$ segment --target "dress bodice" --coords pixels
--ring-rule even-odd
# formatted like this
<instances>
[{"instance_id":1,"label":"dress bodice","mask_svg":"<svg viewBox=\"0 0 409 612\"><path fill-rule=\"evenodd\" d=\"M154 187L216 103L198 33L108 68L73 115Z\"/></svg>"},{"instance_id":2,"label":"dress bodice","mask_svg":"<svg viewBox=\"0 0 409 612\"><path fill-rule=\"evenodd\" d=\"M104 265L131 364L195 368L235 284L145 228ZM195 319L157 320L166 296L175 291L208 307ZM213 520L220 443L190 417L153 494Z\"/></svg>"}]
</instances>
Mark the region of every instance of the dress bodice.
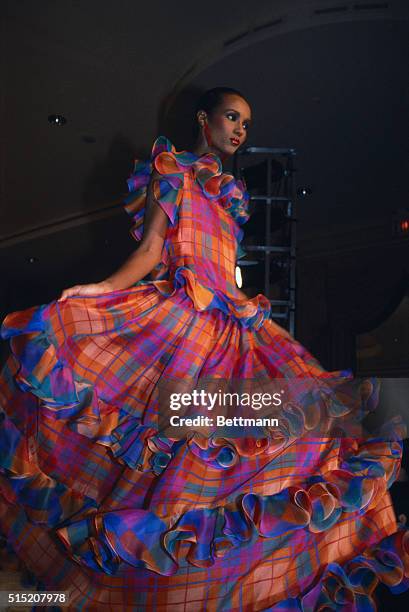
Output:
<instances>
[{"instance_id":1,"label":"dress bodice","mask_svg":"<svg viewBox=\"0 0 409 612\"><path fill-rule=\"evenodd\" d=\"M221 162L217 155L210 153L199 156L186 151L178 152L167 138L160 136L154 143L150 161L136 161L133 173L127 181L130 193L125 202L126 211L133 216L134 223L131 234L138 240L142 239L144 210L149 180L154 168L160 177L153 180L153 195L168 217L169 221L160 265L153 272L152 281L159 290L166 294L183 286L199 311L214 306L235 317L245 326L260 325L270 310L270 304L264 296L260 295L250 300L240 299L235 279L236 260L243 254L240 244L243 233L241 226L248 218L248 206L249 196L242 181L236 180L233 175L223 172Z\"/></svg>"}]
</instances>

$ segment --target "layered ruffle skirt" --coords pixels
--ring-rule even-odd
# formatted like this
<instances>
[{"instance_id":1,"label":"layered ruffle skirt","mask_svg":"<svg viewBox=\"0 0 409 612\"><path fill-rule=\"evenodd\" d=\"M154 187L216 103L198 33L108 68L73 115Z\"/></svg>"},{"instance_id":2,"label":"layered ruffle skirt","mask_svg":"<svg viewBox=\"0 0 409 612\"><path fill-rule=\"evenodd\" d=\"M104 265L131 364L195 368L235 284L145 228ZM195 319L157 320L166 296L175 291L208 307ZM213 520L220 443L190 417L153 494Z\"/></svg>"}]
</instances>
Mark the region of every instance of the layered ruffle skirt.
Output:
<instances>
[{"instance_id":1,"label":"layered ruffle skirt","mask_svg":"<svg viewBox=\"0 0 409 612\"><path fill-rule=\"evenodd\" d=\"M236 611L247 612L266 610L370 610L374 607L373 591L380 581L398 592L408 587L409 563L409 532L398 528L387 489L397 477L401 458L400 436L364 438L347 435L312 435L308 425L322 409L318 397L299 393L297 407L283 407L280 438L267 431L258 436L203 435L195 431L176 440L161 434L157 390L161 381L216 379L305 379L321 382L351 378L349 372L326 372L310 353L269 318L259 329L246 328L219 308L196 309L182 286L166 296L150 283L96 297L76 297L8 315L2 327L2 337L10 339L12 352L0 378L0 528L20 558L35 575L44 590L67 592L72 610ZM377 391L376 380L352 399L349 408L374 408Z\"/></svg>"}]
</instances>

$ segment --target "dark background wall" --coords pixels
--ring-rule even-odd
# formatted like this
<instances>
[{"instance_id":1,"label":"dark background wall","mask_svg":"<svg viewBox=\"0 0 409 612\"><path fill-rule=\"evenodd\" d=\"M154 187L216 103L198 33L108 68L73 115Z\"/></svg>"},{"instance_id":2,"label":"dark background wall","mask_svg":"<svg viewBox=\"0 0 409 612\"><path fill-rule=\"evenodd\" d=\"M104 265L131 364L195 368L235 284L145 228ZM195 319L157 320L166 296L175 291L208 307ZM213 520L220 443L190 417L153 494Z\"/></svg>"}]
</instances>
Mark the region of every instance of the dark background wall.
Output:
<instances>
[{"instance_id":1,"label":"dark background wall","mask_svg":"<svg viewBox=\"0 0 409 612\"><path fill-rule=\"evenodd\" d=\"M101 280L116 268L135 247L121 202L135 157L147 157L153 140L160 132L170 137L178 147L188 147L193 103L200 90L223 84L242 90L252 103L255 124L249 136L249 144L294 147L297 151L297 183L312 188L310 197L297 201L297 337L329 370L352 366L358 373L408 377L409 367L409 282L409 238L392 233L394 215L408 207L408 117L409 87L407 76L409 28L407 1L261 0L252 3L242 0L208 1L200 4L189 1L142 3L132 1L4 0L0 6L0 275L0 315L55 299L63 288L77 283ZM399 512L406 511L407 481L391 487ZM46 118L53 113L63 114L68 122L62 127L51 125ZM405 606L405 594L393 599L394 607ZM388 605L389 595L382 593L382 606Z\"/></svg>"},{"instance_id":2,"label":"dark background wall","mask_svg":"<svg viewBox=\"0 0 409 612\"><path fill-rule=\"evenodd\" d=\"M249 144L296 148L297 184L311 187L311 196L297 201L297 336L330 370L346 366L381 373L408 372L407 302L402 301L407 288L409 238L392 233L392 217L407 206L408 142L407 110L409 95L407 78L408 4L397 0L385 3L294 2L208 2L199 17L192 3L182 1L172 7L165 2L141 7L127 0L119 4L92 1L85 3L19 0L1 3L1 118L0 233L1 272L0 309L2 313L55 299L63 288L75 283L100 280L116 268L136 245L128 235L129 223L120 206L134 158L148 156L153 139L159 132L168 135L178 147L189 147L193 103L200 91L219 84L242 89L252 104L254 124L249 136ZM386 325L392 314L397 320L379 344L377 335L358 339L358 354L356 335ZM61 128L47 122L50 113L62 113L68 122ZM365 342L374 345L375 361Z\"/></svg>"}]
</instances>

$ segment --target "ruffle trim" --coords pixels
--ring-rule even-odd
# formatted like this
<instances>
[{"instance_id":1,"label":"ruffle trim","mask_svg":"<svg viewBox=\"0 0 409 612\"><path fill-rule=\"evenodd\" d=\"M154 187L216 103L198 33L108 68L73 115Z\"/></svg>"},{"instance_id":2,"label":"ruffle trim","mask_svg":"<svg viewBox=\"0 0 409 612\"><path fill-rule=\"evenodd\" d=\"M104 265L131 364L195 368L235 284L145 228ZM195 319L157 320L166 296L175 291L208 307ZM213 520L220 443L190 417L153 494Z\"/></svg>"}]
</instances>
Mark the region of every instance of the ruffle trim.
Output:
<instances>
[{"instance_id":1,"label":"ruffle trim","mask_svg":"<svg viewBox=\"0 0 409 612\"><path fill-rule=\"evenodd\" d=\"M27 507L31 521L56 526L56 533L74 559L84 566L114 575L122 563L151 570L164 575L173 575L178 569L177 555L180 542L190 543L187 561L196 567L209 567L231 550L246 546L261 537L270 538L283 533L306 528L313 532L322 532L332 527L344 513L359 513L375 506L395 477L401 457L401 443L397 440L370 440L359 446L357 441L346 440L343 454L345 458L339 469L311 479L306 487L291 487L273 495L245 494L223 505L212 508L196 508L175 516L161 517L146 509L129 509L99 514L92 499L78 495L73 499L69 489L58 483L41 483L30 467L30 460L9 463L20 443L17 434L8 424L5 430L7 444L1 446L6 452L0 454L3 473L9 476L9 499ZM47 307L25 311L26 325L21 329L21 315L9 315L2 330L4 338L11 338L12 351L19 365L15 379L23 390L28 390L42 400L41 408L56 418L68 418L78 432L112 448L114 455L132 467L142 467L160 475L184 441L173 442L159 437L156 431L140 425L136 419L117 410L103 409L90 385L81 385L73 379L72 373L57 356L56 350L46 334ZM318 584L298 599L288 600L288 605L300 606L299 610L318 609L324 605L357 602L359 606L367 604L377 583L381 580L397 593L409 587L409 533L400 531L341 567L336 564L328 565ZM193 437L189 442L190 450L208 464L217 463L222 470L232 465L225 451L231 447L224 443L213 449L211 444L199 446ZM266 453L266 445L255 440L253 450L238 444L235 450L244 455ZM111 431L105 438L98 433L102 418ZM75 514L86 510L87 517L72 523ZM289 419L289 424L299 436L297 423ZM33 488L40 493L33 499Z\"/></svg>"},{"instance_id":2,"label":"ruffle trim","mask_svg":"<svg viewBox=\"0 0 409 612\"><path fill-rule=\"evenodd\" d=\"M0 332L3 339L9 339L15 365L14 372L10 374L22 391L28 391L40 400L40 409L50 418L66 420L72 430L110 448L117 459L132 468L152 469L156 474L164 469L179 445L163 437L155 424L149 426L141 423L139 418L123 409L121 397L114 406L100 396L92 383L76 379L72 370L58 354L48 327L51 308L64 308L64 304L53 303L7 315ZM198 434L192 435L191 451L210 465L219 469L229 468L237 461L239 455L245 457L263 454L270 457L290 442L304 434L348 438L351 434L351 428L342 431L342 417L349 415L361 418L375 409L379 392L379 383L375 378L363 386L359 381L352 385L350 370L323 373L311 379L310 385L305 379L291 379L294 390L291 401L280 408L280 425L273 436L269 434L256 440L242 437L235 438L233 447L222 436L206 438ZM389 455L400 456L400 442L406 435L406 429L400 419L387 422L377 434L377 440L389 440ZM205 288L195 286L195 278L190 270L181 269L179 282L187 283L187 294L192 293L198 308L205 308L208 295ZM370 457L365 460L359 456L349 460L349 464L354 463L354 471L366 469L374 476L376 467ZM159 292L176 291L172 283L159 280ZM25 459L18 473L24 473L27 463ZM322 423L328 423L328 429L318 429ZM18 447L11 436L8 443ZM388 474L389 483L397 474ZM16 454L12 451L4 454L11 457ZM5 469L12 469L11 465L3 463Z\"/></svg>"},{"instance_id":3,"label":"ruffle trim","mask_svg":"<svg viewBox=\"0 0 409 612\"><path fill-rule=\"evenodd\" d=\"M33 392L32 403L27 403L24 413L20 410L8 415L0 406L0 487L2 495L11 503L24 505L25 512L32 522L52 526L60 523L68 517L72 517L81 512L82 517L89 509L96 510L97 504L94 499L83 492L73 489L49 476L40 469L36 459L38 443L37 432L37 398L48 397L54 390L59 394L58 399L73 397L69 387L69 376L64 376L62 366L55 357L55 351L42 332L35 331L41 324L35 317L28 338L14 338L12 345L13 357L5 364L2 376L9 378L10 392L27 391ZM2 337L7 338L9 334L5 332ZM65 375L70 373L65 368Z\"/></svg>"},{"instance_id":4,"label":"ruffle trim","mask_svg":"<svg viewBox=\"0 0 409 612\"><path fill-rule=\"evenodd\" d=\"M58 356L56 347L51 341L47 323L50 308L64 307L55 302L44 306L31 308L21 312L12 313L5 318L1 330L1 338L9 340L15 365L15 371L12 376L20 389L31 393L40 400L40 409L48 418L66 420L69 427L74 431L100 444L110 448L114 456L122 463L134 468L143 464L147 466L159 448L153 442L148 444L150 438L154 439L158 432L155 428L141 424L140 419L123 410L120 399L117 405L111 405L99 396L93 384L82 380L77 380L71 368ZM2 432L5 436L4 449L8 448L8 452L0 453L0 463L7 471L32 475L33 465L29 461L28 452L20 444L22 438L17 429L12 434L3 427ZM10 452L10 444L14 450ZM15 451L20 450L19 456Z\"/></svg>"},{"instance_id":5,"label":"ruffle trim","mask_svg":"<svg viewBox=\"0 0 409 612\"><path fill-rule=\"evenodd\" d=\"M335 563L331 563L326 566L316 585L298 598L289 598L272 609L277 611L282 610L288 612L300 612L328 610L342 610L346 612L362 612L375 611L377 607L373 595L377 587L380 583L388 587L393 594L399 594L409 589L409 529L400 529L395 533L386 537L379 543L342 565Z\"/></svg>"},{"instance_id":6,"label":"ruffle trim","mask_svg":"<svg viewBox=\"0 0 409 612\"><path fill-rule=\"evenodd\" d=\"M77 432L113 448L114 455L132 467L141 466L141 459L148 448L152 468L157 471L163 470L175 451L175 444L160 438L156 430L139 424L135 417L125 414L115 406L110 407L98 398L92 385L75 381L71 369L58 357L56 349L47 335L47 322L49 305L24 311L25 321L20 320L23 313L14 313L6 318L2 331L3 338L10 338L12 351L18 365L15 378L22 390L31 392L41 400L41 409L48 412L50 417L67 419ZM250 518L255 518L260 535L273 535L275 527L267 517L280 506L280 496L285 495L285 504L293 504L296 528L308 526L315 531L326 529L335 522L342 511L349 512L367 507L385 491L387 486L395 477L401 454L401 444L398 437L387 442L376 439L365 442L361 448L349 449L349 456L336 472L331 472L331 477L320 483L316 482L307 490L290 490L277 496L261 497L253 495L245 495L241 502L241 513L233 512L240 525L239 532L245 531ZM217 452L217 462L220 468L230 467L229 458L219 456L229 445L213 445L209 440L205 446L193 438L189 442L192 451L204 461L213 464ZM298 437L315 425L294 409L284 415L287 422L288 438ZM263 440L255 441L252 451L237 439L234 450L245 456L264 453L270 455L273 449L266 446ZM324 405L332 418L344 414L338 405L334 402ZM101 435L100 429L103 420L104 430L112 433ZM308 414L307 394L302 398ZM366 406L371 405L371 396L366 398ZM310 397L310 402L316 403L318 398ZM378 394L375 387L371 395ZM209 512L201 509L194 512ZM154 454L157 460L151 461Z\"/></svg>"},{"instance_id":7,"label":"ruffle trim","mask_svg":"<svg viewBox=\"0 0 409 612\"><path fill-rule=\"evenodd\" d=\"M218 309L230 317L245 328L250 328L259 329L263 324L265 320L269 318L271 310L271 305L268 299L261 294L252 299L244 300L227 296L225 293L206 286L199 282L193 273L188 267L180 266L176 270L171 280L163 280L153 281L152 283L161 294L167 297L173 296L178 290L183 289L191 300L194 308L199 311L204 311L214 309Z\"/></svg>"},{"instance_id":8,"label":"ruffle trim","mask_svg":"<svg viewBox=\"0 0 409 612\"><path fill-rule=\"evenodd\" d=\"M122 563L144 568L170 577L178 571L177 555L180 542L191 543L185 559L192 565L202 568L213 566L217 559L225 556L230 550L248 546L260 537L271 538L293 531L306 528L315 533L329 529L338 521L342 513L360 512L375 506L386 489L384 461L397 461L392 449L388 458L383 447L383 456L377 454L366 459L372 461L372 467L357 473L354 461L343 469L330 472L326 478L305 488L290 487L274 495L264 496L248 493L223 506L188 510L175 520L174 516L161 518L150 510L130 509L94 515L56 530L57 535L77 562L94 570L114 575ZM343 570L337 563L328 565L319 584L298 600L303 605L332 603L342 603L340 598L349 590L347 601L362 597L369 597L379 580L395 590L409 588L409 533L397 532L376 546L348 562ZM300 607L301 610L322 609L314 607ZM120 537L126 530L126 538Z\"/></svg>"},{"instance_id":9,"label":"ruffle trim","mask_svg":"<svg viewBox=\"0 0 409 612\"><path fill-rule=\"evenodd\" d=\"M131 233L137 240L141 240L143 235L143 223L148 185L153 168L159 173L160 177L153 180L153 195L168 217L171 227L177 223L178 209L183 196L184 174L188 171L192 171L205 196L216 205L220 205L235 219L234 232L237 245L237 260L246 254L240 244L243 238L243 231L240 226L248 220L248 207L249 197L243 182L234 178L231 174L223 173L220 160L215 154L209 153L201 156L185 151L178 152L170 141L164 136L159 136L154 143L150 162L136 161L133 173L128 180L129 195L125 201L125 210L134 218ZM179 288L184 286L195 308L201 311L216 308L233 318L244 327L258 329L270 316L272 304L261 294L249 300L236 299L204 285L197 280L188 268L180 267L175 271L174 284L168 281L168 249L165 241L161 262L150 275L155 286L164 295L171 296Z\"/></svg>"},{"instance_id":10,"label":"ruffle trim","mask_svg":"<svg viewBox=\"0 0 409 612\"><path fill-rule=\"evenodd\" d=\"M208 153L201 156L185 151L178 152L170 141L165 136L158 136L153 145L150 161L136 160L133 172L127 182L130 193L125 200L125 209L132 218L134 223L131 232L137 240L141 240L143 233L143 220L147 189L152 171L154 168L162 176L153 181L153 188L155 197L169 218L171 225L175 225L177 218L177 211L183 192L184 174L191 169L206 198L216 202L228 211L238 225L245 223L249 217L248 209L249 197L243 181L235 179L233 175L222 172L222 165L218 156L212 153ZM243 236L240 234L238 240Z\"/></svg>"}]
</instances>

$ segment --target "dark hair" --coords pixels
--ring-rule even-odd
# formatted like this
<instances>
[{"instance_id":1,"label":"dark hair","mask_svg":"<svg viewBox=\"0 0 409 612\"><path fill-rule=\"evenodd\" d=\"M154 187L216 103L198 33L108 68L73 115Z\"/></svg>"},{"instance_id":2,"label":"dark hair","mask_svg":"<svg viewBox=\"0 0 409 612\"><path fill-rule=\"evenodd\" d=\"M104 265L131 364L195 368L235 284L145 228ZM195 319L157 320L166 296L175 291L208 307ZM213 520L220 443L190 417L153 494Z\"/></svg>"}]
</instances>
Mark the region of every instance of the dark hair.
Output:
<instances>
[{"instance_id":1,"label":"dark hair","mask_svg":"<svg viewBox=\"0 0 409 612\"><path fill-rule=\"evenodd\" d=\"M227 87L215 87L203 93L200 97L196 105L195 110L195 118L198 111L203 110L210 115L211 115L216 108L223 103L223 97L227 94L232 94L237 95L246 100L246 99L242 93L235 89Z\"/></svg>"}]
</instances>

